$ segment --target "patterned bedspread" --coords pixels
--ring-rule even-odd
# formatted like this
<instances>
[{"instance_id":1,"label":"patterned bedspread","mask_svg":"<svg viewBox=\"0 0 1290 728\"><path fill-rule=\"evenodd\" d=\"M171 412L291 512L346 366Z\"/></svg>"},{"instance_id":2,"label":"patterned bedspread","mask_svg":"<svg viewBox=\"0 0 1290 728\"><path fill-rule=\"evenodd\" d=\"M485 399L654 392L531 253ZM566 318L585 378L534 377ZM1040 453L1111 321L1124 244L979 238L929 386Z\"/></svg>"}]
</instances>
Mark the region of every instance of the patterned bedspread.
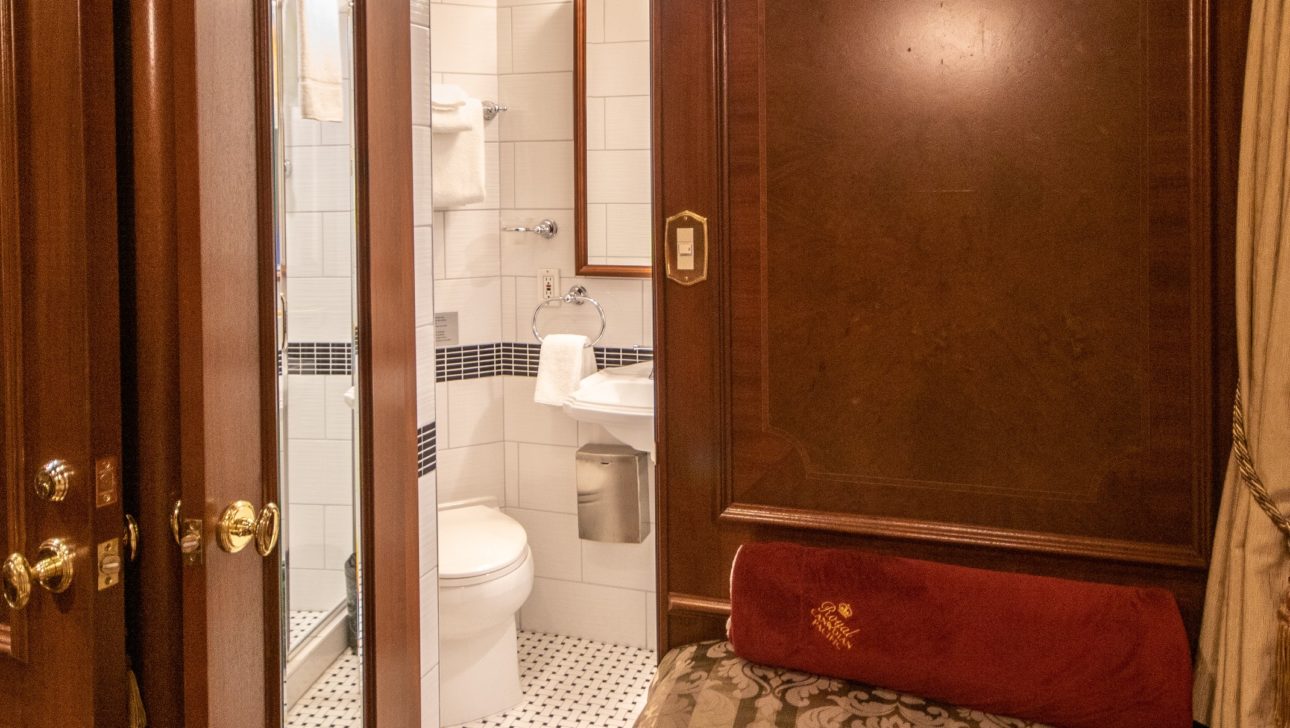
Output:
<instances>
[{"instance_id":1,"label":"patterned bedspread","mask_svg":"<svg viewBox=\"0 0 1290 728\"><path fill-rule=\"evenodd\" d=\"M748 663L735 655L726 641L712 641L683 646L665 654L652 685L647 704L635 726L645 728L1046 728L1036 723L999 717L846 681Z\"/></svg>"}]
</instances>

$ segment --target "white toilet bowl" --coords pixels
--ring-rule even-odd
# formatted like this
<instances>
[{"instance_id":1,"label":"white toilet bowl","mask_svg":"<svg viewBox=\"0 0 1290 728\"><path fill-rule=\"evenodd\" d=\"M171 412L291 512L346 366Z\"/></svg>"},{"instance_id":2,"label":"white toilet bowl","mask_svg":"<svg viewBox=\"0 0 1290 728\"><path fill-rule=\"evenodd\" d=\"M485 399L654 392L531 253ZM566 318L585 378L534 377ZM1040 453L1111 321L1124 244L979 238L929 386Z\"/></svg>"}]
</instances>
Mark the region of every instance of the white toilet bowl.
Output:
<instances>
[{"instance_id":1,"label":"white toilet bowl","mask_svg":"<svg viewBox=\"0 0 1290 728\"><path fill-rule=\"evenodd\" d=\"M474 505L440 510L438 530L439 554L439 612L441 691L441 723L449 726L471 721L512 708L521 701L515 614L530 594L534 575L533 561L523 526L494 507Z\"/></svg>"}]
</instances>

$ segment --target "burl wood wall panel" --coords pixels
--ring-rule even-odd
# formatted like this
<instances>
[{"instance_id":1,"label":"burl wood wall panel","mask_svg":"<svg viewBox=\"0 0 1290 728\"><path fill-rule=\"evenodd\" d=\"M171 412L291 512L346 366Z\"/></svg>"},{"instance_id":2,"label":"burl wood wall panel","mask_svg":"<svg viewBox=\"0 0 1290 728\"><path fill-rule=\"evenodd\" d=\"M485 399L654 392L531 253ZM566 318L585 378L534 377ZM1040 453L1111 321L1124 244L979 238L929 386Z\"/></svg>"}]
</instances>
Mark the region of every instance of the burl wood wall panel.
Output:
<instances>
[{"instance_id":1,"label":"burl wood wall panel","mask_svg":"<svg viewBox=\"0 0 1290 728\"><path fill-rule=\"evenodd\" d=\"M1095 580L1163 586L1176 592L1190 627L1198 623L1230 402L1230 282L1219 267L1229 259L1231 169L1216 166L1236 145L1244 3L1215 8L1200 0L819 0L712 0L699 10L664 0L655 9L660 107L656 109L659 219L688 207L713 218L713 278L698 290L657 282L660 350L662 643L675 644L715 624L733 551L743 540L781 539L867 548L958 563Z\"/></svg>"}]
</instances>

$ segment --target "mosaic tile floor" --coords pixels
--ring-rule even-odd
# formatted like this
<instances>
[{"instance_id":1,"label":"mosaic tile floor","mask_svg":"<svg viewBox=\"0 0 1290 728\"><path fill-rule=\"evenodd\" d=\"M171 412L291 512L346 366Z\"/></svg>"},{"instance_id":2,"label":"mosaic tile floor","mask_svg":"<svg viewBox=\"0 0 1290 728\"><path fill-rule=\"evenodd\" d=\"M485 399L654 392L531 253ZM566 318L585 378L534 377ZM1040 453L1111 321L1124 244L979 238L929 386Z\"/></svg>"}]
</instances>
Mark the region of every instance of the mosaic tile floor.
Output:
<instances>
[{"instance_id":1,"label":"mosaic tile floor","mask_svg":"<svg viewBox=\"0 0 1290 728\"><path fill-rule=\"evenodd\" d=\"M655 669L655 653L649 650L606 644L583 639L521 631L519 639L521 680L525 700L516 709L467 724L463 728L505 727L512 728L629 728L643 707L647 690ZM361 700L358 657L347 653L334 664L288 715L287 728L356 728L361 725Z\"/></svg>"},{"instance_id":2,"label":"mosaic tile floor","mask_svg":"<svg viewBox=\"0 0 1290 728\"><path fill-rule=\"evenodd\" d=\"M311 611L299 610L290 612L289 619L289 648L295 648L329 613L324 611Z\"/></svg>"},{"instance_id":3,"label":"mosaic tile floor","mask_svg":"<svg viewBox=\"0 0 1290 728\"><path fill-rule=\"evenodd\" d=\"M286 716L286 728L359 728L363 725L362 716L362 696L360 684L361 664L359 657L347 649L344 654L332 665Z\"/></svg>"},{"instance_id":4,"label":"mosaic tile floor","mask_svg":"<svg viewBox=\"0 0 1290 728\"><path fill-rule=\"evenodd\" d=\"M644 705L647 690L655 670L655 652L648 650L601 643L577 638L522 631L519 637L521 664L521 684L525 699L516 709L465 725L464 728L504 727L595 728L628 728L633 724Z\"/></svg>"}]
</instances>

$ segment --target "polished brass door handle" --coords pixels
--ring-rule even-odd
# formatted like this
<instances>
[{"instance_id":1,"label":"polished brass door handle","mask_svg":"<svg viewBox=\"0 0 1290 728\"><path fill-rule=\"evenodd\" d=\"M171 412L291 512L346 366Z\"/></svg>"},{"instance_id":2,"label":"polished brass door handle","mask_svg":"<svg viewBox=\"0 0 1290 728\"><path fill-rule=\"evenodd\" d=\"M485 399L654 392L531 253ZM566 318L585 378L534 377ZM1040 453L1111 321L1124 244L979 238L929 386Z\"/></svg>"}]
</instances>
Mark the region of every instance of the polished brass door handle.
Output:
<instances>
[{"instance_id":1,"label":"polished brass door handle","mask_svg":"<svg viewBox=\"0 0 1290 728\"><path fill-rule=\"evenodd\" d=\"M3 593L6 603L14 610L24 609L31 596L33 582L52 593L62 593L71 586L74 574L74 551L68 543L61 539L48 539L41 544L38 551L38 560L34 565L29 563L22 554L12 553L0 567L0 578L3 582Z\"/></svg>"},{"instance_id":2,"label":"polished brass door handle","mask_svg":"<svg viewBox=\"0 0 1290 728\"><path fill-rule=\"evenodd\" d=\"M229 505L224 511L217 524L217 539L221 548L228 553L238 553L254 540L257 552L262 556L268 556L273 550L278 542L280 531L280 512L278 506L272 503L267 504L257 516L253 506L249 501L239 500Z\"/></svg>"}]
</instances>

